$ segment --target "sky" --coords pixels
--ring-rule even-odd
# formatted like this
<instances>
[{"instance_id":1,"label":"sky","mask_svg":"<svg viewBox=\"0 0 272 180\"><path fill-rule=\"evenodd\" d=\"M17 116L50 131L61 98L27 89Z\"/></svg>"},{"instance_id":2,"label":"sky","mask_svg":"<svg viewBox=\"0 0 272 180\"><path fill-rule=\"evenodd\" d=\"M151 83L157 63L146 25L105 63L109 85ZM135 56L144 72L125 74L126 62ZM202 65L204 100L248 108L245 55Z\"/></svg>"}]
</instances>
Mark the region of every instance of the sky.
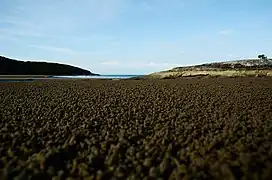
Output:
<instances>
[{"instance_id":1,"label":"sky","mask_svg":"<svg viewBox=\"0 0 272 180\"><path fill-rule=\"evenodd\" d=\"M233 60L245 58L256 58L258 54L264 53L268 56L272 56L272 0L266 0L76 0L0 0L0 55L21 60L56 62L73 65L101 74L146 74L175 67L227 60Z\"/></svg>"}]
</instances>

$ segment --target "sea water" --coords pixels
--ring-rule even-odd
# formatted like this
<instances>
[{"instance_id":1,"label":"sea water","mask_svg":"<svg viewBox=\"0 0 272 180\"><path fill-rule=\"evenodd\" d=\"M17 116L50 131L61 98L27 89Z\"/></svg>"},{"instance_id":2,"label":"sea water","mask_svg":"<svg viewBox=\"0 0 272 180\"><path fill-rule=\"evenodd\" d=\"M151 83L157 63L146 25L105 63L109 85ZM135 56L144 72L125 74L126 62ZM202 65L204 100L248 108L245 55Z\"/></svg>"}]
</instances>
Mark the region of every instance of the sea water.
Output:
<instances>
[{"instance_id":1,"label":"sea water","mask_svg":"<svg viewBox=\"0 0 272 180\"><path fill-rule=\"evenodd\" d=\"M73 79L128 79L134 77L141 76L143 75L101 75L99 76L51 76L47 78L29 78L23 79L25 78L17 79L0 79L0 82L26 82L37 81L41 79Z\"/></svg>"},{"instance_id":2,"label":"sea water","mask_svg":"<svg viewBox=\"0 0 272 180\"><path fill-rule=\"evenodd\" d=\"M140 76L142 75L101 75L99 76L53 76L53 78L75 78L90 79L126 79L134 77Z\"/></svg>"}]
</instances>

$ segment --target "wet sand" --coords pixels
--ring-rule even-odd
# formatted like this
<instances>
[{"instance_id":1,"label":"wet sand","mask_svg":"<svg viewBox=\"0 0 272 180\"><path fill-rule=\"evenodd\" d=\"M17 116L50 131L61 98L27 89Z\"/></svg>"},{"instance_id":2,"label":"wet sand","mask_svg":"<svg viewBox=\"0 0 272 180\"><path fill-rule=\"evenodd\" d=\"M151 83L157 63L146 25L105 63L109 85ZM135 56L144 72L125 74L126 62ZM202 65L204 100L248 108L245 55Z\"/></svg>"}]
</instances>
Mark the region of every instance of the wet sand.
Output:
<instances>
[{"instance_id":1,"label":"wet sand","mask_svg":"<svg viewBox=\"0 0 272 180\"><path fill-rule=\"evenodd\" d=\"M19 83L0 83L0 161L1 177L11 179L15 177L28 178L75 178L108 179L112 178L121 179L127 178L134 179L232 179L269 179L272 175L272 77L259 77L257 78L216 78L161 80L94 80L86 79L78 80L72 79L68 80L56 79Z\"/></svg>"}]
</instances>

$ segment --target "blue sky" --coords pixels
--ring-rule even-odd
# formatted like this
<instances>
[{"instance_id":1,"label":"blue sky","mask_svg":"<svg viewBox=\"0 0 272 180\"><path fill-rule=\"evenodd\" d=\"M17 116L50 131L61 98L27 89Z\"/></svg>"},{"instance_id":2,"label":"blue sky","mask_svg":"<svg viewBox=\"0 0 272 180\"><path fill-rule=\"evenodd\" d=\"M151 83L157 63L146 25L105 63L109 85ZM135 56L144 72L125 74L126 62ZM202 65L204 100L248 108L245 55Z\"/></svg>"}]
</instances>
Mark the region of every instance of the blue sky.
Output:
<instances>
[{"instance_id":1,"label":"blue sky","mask_svg":"<svg viewBox=\"0 0 272 180\"><path fill-rule=\"evenodd\" d=\"M0 0L0 55L25 60L57 62L75 65L102 74L144 74L167 69L177 66L189 65L209 62L247 58L254 58L260 53L264 53L268 56L272 56L272 0L266 0L76 0Z\"/></svg>"}]
</instances>

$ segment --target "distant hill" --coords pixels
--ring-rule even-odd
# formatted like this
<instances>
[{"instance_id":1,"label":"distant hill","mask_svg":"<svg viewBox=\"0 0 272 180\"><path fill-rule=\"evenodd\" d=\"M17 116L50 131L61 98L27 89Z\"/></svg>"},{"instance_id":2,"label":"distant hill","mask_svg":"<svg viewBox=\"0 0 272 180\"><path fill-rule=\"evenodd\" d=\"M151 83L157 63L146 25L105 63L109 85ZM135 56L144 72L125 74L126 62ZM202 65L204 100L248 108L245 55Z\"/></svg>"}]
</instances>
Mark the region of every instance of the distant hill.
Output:
<instances>
[{"instance_id":1,"label":"distant hill","mask_svg":"<svg viewBox=\"0 0 272 180\"><path fill-rule=\"evenodd\" d=\"M239 70L243 69L248 70L257 70L272 69L272 59L243 59L245 60L228 61L212 63L203 64L199 65L182 67L177 67L170 70L169 71L191 70Z\"/></svg>"},{"instance_id":2,"label":"distant hill","mask_svg":"<svg viewBox=\"0 0 272 180\"><path fill-rule=\"evenodd\" d=\"M68 65L56 63L39 62L21 61L8 58L1 56L0 57L0 75L52 75L59 76L88 75L99 75L86 70L76 67Z\"/></svg>"},{"instance_id":3,"label":"distant hill","mask_svg":"<svg viewBox=\"0 0 272 180\"><path fill-rule=\"evenodd\" d=\"M229 61L221 62L209 63L198 65L193 66L177 67L174 68L169 70L158 72L153 73L145 76L140 79L147 78L160 78L164 79L184 77L210 76L226 76L230 77L241 76L272 76L272 59L245 59L243 60Z\"/></svg>"}]
</instances>

